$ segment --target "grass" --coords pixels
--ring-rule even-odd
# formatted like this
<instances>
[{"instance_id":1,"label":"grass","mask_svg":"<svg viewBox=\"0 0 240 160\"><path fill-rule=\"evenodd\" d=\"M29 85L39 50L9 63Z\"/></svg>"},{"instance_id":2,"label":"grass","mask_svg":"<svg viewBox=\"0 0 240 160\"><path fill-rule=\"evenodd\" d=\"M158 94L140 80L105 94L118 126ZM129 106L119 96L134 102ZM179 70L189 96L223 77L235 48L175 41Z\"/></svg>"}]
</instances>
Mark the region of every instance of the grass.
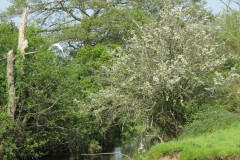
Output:
<instances>
[{"instance_id":1,"label":"grass","mask_svg":"<svg viewBox=\"0 0 240 160\"><path fill-rule=\"evenodd\" d=\"M174 153L178 152L179 154L179 159L182 160L189 160L198 159L202 160L211 159L216 159L220 157L233 157L238 154L239 156L240 150L240 124L238 124L230 127L226 129L219 130L213 133L203 135L195 137L196 138L190 137L192 138L186 138L176 141L171 141L167 143L163 144L159 144L151 148L149 152L147 152L144 156L139 158L139 159L144 160L159 160L159 158L164 156L167 155L171 155Z\"/></svg>"}]
</instances>

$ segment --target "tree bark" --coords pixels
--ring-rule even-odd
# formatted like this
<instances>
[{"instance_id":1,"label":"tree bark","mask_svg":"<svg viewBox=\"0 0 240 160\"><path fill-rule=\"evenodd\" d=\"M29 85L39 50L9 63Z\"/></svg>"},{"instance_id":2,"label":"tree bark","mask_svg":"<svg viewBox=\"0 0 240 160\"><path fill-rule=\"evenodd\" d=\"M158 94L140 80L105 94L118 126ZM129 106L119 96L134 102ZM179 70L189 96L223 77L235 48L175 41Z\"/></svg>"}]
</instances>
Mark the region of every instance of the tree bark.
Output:
<instances>
[{"instance_id":1,"label":"tree bark","mask_svg":"<svg viewBox=\"0 0 240 160\"><path fill-rule=\"evenodd\" d=\"M12 118L13 119L15 118L16 104L16 100L17 100L15 91L14 74L14 66L15 56L13 52L13 50L12 50L8 52L7 57L7 72L8 88L8 95L9 93L8 100L8 116Z\"/></svg>"},{"instance_id":2,"label":"tree bark","mask_svg":"<svg viewBox=\"0 0 240 160\"><path fill-rule=\"evenodd\" d=\"M14 70L15 54L14 56L13 50L12 50L8 52L7 57L7 70L8 88L8 116L12 118L13 120L15 119L15 115L17 103L17 98L15 90L15 85L14 78L15 80ZM25 58L25 49L28 47L28 43L26 39L25 38L25 33L27 21L28 11L28 9L25 9L22 15L21 24L20 23L18 42L18 48L22 54L23 58Z\"/></svg>"},{"instance_id":3,"label":"tree bark","mask_svg":"<svg viewBox=\"0 0 240 160\"><path fill-rule=\"evenodd\" d=\"M19 30L18 44L18 48L22 54L23 58L25 58L25 50L28 46L28 42L26 38L25 40L25 33L27 22L28 13L28 9L25 9L22 15L22 17Z\"/></svg>"}]
</instances>

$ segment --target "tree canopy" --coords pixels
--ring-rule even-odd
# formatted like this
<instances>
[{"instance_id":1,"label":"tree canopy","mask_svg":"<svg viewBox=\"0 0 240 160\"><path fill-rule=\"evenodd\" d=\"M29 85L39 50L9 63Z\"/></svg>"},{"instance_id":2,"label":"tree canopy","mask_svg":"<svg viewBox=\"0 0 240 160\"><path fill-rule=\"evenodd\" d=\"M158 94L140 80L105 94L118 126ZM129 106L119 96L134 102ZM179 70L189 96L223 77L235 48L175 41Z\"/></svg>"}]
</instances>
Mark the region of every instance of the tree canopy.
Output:
<instances>
[{"instance_id":1,"label":"tree canopy","mask_svg":"<svg viewBox=\"0 0 240 160\"><path fill-rule=\"evenodd\" d=\"M216 123L209 118L208 110L213 109L217 110L222 109L226 111L220 113L239 112L239 31L239 11L228 11L217 17L204 8L205 1L199 0L168 0L164 1L154 0L147 1L141 0L117 0L113 1L99 0L88 0L84 1L72 0L12 0L10 6L1 14L0 34L0 159L38 159L45 156L61 153L76 154L112 151L113 147L137 139L142 143L151 135L150 141L156 140L162 142L179 137L184 126L189 126L193 128L199 123L190 124L198 112L202 112L200 116L208 118L206 122ZM24 8L29 8L29 16L25 33L26 55L22 56L22 51L18 46L18 27L7 19L21 14ZM13 117L8 114L10 92L7 55L11 49L15 55L12 59L12 78L16 93L14 101L16 109ZM63 51L51 45L59 41ZM139 148L144 146L136 144Z\"/></svg>"}]
</instances>

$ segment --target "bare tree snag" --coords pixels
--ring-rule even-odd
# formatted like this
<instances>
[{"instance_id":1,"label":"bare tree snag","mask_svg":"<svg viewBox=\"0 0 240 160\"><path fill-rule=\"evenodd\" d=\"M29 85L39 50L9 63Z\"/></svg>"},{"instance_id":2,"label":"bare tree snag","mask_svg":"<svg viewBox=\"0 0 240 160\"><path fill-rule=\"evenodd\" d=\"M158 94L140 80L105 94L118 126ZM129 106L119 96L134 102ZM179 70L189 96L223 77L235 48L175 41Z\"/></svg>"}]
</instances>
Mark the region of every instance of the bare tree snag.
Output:
<instances>
[{"instance_id":1,"label":"bare tree snag","mask_svg":"<svg viewBox=\"0 0 240 160\"><path fill-rule=\"evenodd\" d=\"M18 44L18 48L22 54L23 58L25 58L25 50L28 46L28 42L26 38L25 40L25 33L27 22L28 13L28 9L25 9L22 15L22 17L19 30L19 35Z\"/></svg>"},{"instance_id":2,"label":"bare tree snag","mask_svg":"<svg viewBox=\"0 0 240 160\"><path fill-rule=\"evenodd\" d=\"M9 93L8 100L8 116L12 118L13 120L15 116L16 106L16 100L17 100L15 91L14 76L14 66L15 56L13 52L13 50L12 50L8 52L7 57L7 72L8 88L8 95Z\"/></svg>"},{"instance_id":3,"label":"bare tree snag","mask_svg":"<svg viewBox=\"0 0 240 160\"><path fill-rule=\"evenodd\" d=\"M8 116L12 118L13 120L15 119L15 115L17 103L17 98L15 90L15 85L14 81L15 77L14 72L14 64L16 57L13 52L13 50L12 50L8 52L7 57L7 71L8 89ZM22 54L23 58L25 58L25 50L28 46L28 42L25 38L25 33L27 21L28 13L28 9L25 9L23 13L19 30L18 48Z\"/></svg>"}]
</instances>

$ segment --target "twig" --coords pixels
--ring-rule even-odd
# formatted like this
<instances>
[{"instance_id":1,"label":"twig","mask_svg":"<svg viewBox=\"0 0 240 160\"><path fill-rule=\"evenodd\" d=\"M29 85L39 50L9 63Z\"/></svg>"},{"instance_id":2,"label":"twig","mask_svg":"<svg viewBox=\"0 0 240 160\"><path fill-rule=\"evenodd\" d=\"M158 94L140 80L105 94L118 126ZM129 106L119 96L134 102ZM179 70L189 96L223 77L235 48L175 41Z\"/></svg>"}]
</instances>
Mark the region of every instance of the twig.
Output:
<instances>
[{"instance_id":1,"label":"twig","mask_svg":"<svg viewBox=\"0 0 240 160\"><path fill-rule=\"evenodd\" d=\"M27 55L35 53L37 52L27 52L29 53L25 53L24 55Z\"/></svg>"},{"instance_id":2,"label":"twig","mask_svg":"<svg viewBox=\"0 0 240 160\"><path fill-rule=\"evenodd\" d=\"M89 154L80 154L83 156L94 156L105 155L109 155L120 154L127 158L131 160L133 160L131 157L120 152L113 152L109 153L103 153Z\"/></svg>"},{"instance_id":3,"label":"twig","mask_svg":"<svg viewBox=\"0 0 240 160\"><path fill-rule=\"evenodd\" d=\"M239 2L232 0L232 2L233 2L240 6L240 2Z\"/></svg>"},{"instance_id":4,"label":"twig","mask_svg":"<svg viewBox=\"0 0 240 160\"><path fill-rule=\"evenodd\" d=\"M165 143L162 138L158 135L145 135L148 137L157 137L159 139L161 143Z\"/></svg>"},{"instance_id":5,"label":"twig","mask_svg":"<svg viewBox=\"0 0 240 160\"><path fill-rule=\"evenodd\" d=\"M234 10L229 6L231 5L227 4L222 0L219 1L221 2L228 8L226 9Z\"/></svg>"}]
</instances>

